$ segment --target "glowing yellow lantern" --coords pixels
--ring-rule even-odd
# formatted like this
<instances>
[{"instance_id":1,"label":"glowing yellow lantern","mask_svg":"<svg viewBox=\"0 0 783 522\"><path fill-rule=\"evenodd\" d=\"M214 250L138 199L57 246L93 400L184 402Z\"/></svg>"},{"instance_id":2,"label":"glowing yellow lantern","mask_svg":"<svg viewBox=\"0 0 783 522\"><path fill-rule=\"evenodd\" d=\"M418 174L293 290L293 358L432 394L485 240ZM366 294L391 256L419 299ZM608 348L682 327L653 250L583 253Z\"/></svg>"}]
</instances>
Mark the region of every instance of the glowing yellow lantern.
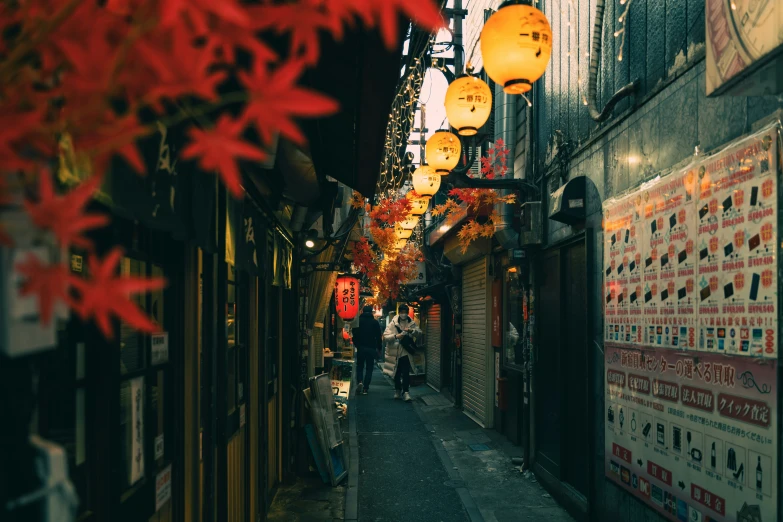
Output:
<instances>
[{"instance_id":1,"label":"glowing yellow lantern","mask_svg":"<svg viewBox=\"0 0 783 522\"><path fill-rule=\"evenodd\" d=\"M441 177L433 168L428 165L422 165L416 169L412 175L412 180L413 188L421 197L430 198L437 192L441 184Z\"/></svg>"},{"instance_id":2,"label":"glowing yellow lantern","mask_svg":"<svg viewBox=\"0 0 783 522\"><path fill-rule=\"evenodd\" d=\"M439 175L446 175L457 166L462 152L462 146L458 137L446 130L439 130L427 141L425 150L427 162Z\"/></svg>"},{"instance_id":3,"label":"glowing yellow lantern","mask_svg":"<svg viewBox=\"0 0 783 522\"><path fill-rule=\"evenodd\" d=\"M489 77L496 83L504 86L504 91L509 94L522 94L531 90L532 84L543 75L550 60L552 47L552 31L548 20L541 11L522 0L511 0L503 3L484 25L480 38L484 69Z\"/></svg>"},{"instance_id":4,"label":"glowing yellow lantern","mask_svg":"<svg viewBox=\"0 0 783 522\"><path fill-rule=\"evenodd\" d=\"M450 84L447 90L444 103L447 116L450 125L457 129L459 135L470 136L476 135L478 131L486 122L489 117L492 107L492 94L488 85L479 78L468 74L460 77Z\"/></svg>"},{"instance_id":5,"label":"glowing yellow lantern","mask_svg":"<svg viewBox=\"0 0 783 522\"><path fill-rule=\"evenodd\" d=\"M411 190L406 194L406 198L408 198L411 202L412 207L411 214L414 216L418 216L423 215L426 211L428 207L430 198L421 197L417 195L415 191Z\"/></svg>"},{"instance_id":6,"label":"glowing yellow lantern","mask_svg":"<svg viewBox=\"0 0 783 522\"><path fill-rule=\"evenodd\" d=\"M405 246L407 244L407 240L405 239L398 239L396 243L395 242L394 251L400 252Z\"/></svg>"},{"instance_id":7,"label":"glowing yellow lantern","mask_svg":"<svg viewBox=\"0 0 783 522\"><path fill-rule=\"evenodd\" d=\"M406 239L410 238L413 232L413 229L407 229L403 227L401 223L397 223L395 226L395 234L398 239Z\"/></svg>"},{"instance_id":8,"label":"glowing yellow lantern","mask_svg":"<svg viewBox=\"0 0 783 522\"><path fill-rule=\"evenodd\" d=\"M405 220L398 223L400 227L406 230L414 230L418 223L419 219L417 216L411 215Z\"/></svg>"}]
</instances>

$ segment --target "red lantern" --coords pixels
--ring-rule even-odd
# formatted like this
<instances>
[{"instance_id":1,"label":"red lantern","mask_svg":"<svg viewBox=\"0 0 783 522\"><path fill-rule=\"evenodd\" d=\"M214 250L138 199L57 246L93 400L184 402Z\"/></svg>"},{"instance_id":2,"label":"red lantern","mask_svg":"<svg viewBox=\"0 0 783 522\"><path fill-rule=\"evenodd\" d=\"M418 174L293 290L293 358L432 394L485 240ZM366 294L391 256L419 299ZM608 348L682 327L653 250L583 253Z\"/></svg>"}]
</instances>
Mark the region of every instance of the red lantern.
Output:
<instances>
[{"instance_id":1,"label":"red lantern","mask_svg":"<svg viewBox=\"0 0 783 522\"><path fill-rule=\"evenodd\" d=\"M353 277L345 275L338 277L335 284L335 298L336 310L339 316L345 321L350 321L354 319L358 313L359 307L359 280Z\"/></svg>"}]
</instances>

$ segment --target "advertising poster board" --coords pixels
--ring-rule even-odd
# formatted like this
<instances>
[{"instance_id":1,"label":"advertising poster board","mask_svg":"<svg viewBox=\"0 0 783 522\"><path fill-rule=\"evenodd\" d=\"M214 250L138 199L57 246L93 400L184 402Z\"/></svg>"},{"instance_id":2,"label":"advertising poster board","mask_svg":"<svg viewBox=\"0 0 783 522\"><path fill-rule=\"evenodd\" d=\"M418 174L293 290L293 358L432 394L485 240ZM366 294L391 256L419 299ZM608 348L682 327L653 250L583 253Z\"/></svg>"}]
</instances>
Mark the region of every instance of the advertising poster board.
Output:
<instances>
[{"instance_id":1,"label":"advertising poster board","mask_svg":"<svg viewBox=\"0 0 783 522\"><path fill-rule=\"evenodd\" d=\"M778 198L778 126L772 126L726 147L721 151L604 204L605 392L605 469L607 477L671 520L714 521L777 520L778 463L777 448L777 395L778 277L777 240ZM636 259L641 259L641 280L635 279Z\"/></svg>"}]
</instances>

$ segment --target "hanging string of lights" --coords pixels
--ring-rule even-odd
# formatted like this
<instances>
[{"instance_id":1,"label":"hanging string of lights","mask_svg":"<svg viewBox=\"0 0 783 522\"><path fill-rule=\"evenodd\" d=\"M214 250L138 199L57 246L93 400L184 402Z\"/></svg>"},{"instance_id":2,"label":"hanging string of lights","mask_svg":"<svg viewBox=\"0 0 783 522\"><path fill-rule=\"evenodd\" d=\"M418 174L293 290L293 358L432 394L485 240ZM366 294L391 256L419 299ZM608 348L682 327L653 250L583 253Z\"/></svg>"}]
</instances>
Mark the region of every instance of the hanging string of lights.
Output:
<instances>
[{"instance_id":1,"label":"hanging string of lights","mask_svg":"<svg viewBox=\"0 0 783 522\"><path fill-rule=\"evenodd\" d=\"M408 143L410 131L414 124L417 106L426 71L430 65L428 57L435 37L429 34L426 43L417 50L413 49L412 40L408 50L413 54L407 74L402 81L393 100L386 132L384 148L384 156L381 163L376 193L380 195L400 189L409 177L404 160Z\"/></svg>"},{"instance_id":2,"label":"hanging string of lights","mask_svg":"<svg viewBox=\"0 0 783 522\"><path fill-rule=\"evenodd\" d=\"M624 46L626 39L625 35L626 31L626 26L630 10L630 7L633 1L634 0L620 0L620 5L624 5L625 9L618 19L618 22L623 26L613 33L615 38L621 37L620 42L620 46L617 58L619 62L623 60L623 54Z\"/></svg>"}]
</instances>

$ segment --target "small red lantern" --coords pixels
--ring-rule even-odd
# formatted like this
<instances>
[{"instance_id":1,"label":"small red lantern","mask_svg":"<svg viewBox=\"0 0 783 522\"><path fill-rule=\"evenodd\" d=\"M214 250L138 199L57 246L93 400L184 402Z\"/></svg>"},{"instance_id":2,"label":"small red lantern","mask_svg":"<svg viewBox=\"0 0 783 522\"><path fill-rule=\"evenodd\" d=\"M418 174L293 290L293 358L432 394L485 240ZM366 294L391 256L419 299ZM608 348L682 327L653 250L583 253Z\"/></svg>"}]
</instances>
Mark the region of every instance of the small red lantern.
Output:
<instances>
[{"instance_id":1,"label":"small red lantern","mask_svg":"<svg viewBox=\"0 0 783 522\"><path fill-rule=\"evenodd\" d=\"M354 277L343 275L337 278L335 285L335 298L336 310L338 314L343 321L350 321L354 319L358 313L359 307L359 281Z\"/></svg>"}]
</instances>

